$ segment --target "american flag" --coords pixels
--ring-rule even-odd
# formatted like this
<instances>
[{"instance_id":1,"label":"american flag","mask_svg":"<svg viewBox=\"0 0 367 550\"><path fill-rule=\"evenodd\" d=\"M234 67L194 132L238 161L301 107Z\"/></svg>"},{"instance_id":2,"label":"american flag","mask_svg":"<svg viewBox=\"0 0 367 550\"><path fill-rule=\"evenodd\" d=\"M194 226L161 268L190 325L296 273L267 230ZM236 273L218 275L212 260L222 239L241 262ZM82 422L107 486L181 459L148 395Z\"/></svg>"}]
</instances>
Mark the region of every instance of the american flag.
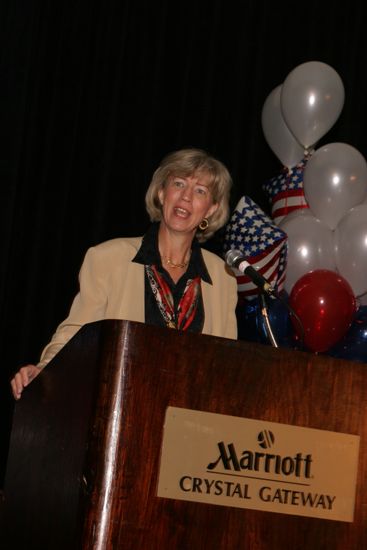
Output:
<instances>
[{"instance_id":1,"label":"american flag","mask_svg":"<svg viewBox=\"0 0 367 550\"><path fill-rule=\"evenodd\" d=\"M301 162L291 169L285 167L279 175L271 179L263 185L263 189L268 196L271 206L272 217L277 226L285 216L295 210L308 207L304 194L303 181L303 176L304 168L310 156L306 156Z\"/></svg>"},{"instance_id":2,"label":"american flag","mask_svg":"<svg viewBox=\"0 0 367 550\"><path fill-rule=\"evenodd\" d=\"M224 254L231 249L239 250L246 258L248 262L256 269L280 292L283 287L286 271L287 249L286 245L287 239L286 233L279 228L274 223L262 210L257 204L248 197L244 196L239 201L232 216L225 229L224 246ZM234 269L237 280L239 297L250 300L258 296L258 287L245 275Z\"/></svg>"}]
</instances>

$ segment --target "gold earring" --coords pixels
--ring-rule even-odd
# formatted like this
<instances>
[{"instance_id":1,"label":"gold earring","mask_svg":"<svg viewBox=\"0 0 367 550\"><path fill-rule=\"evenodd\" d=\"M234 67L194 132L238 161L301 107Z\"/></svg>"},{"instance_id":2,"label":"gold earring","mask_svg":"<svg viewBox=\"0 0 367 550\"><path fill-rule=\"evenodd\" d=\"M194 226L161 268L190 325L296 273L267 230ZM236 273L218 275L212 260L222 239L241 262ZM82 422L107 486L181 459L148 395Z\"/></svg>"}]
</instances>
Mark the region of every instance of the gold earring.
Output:
<instances>
[{"instance_id":1,"label":"gold earring","mask_svg":"<svg viewBox=\"0 0 367 550\"><path fill-rule=\"evenodd\" d=\"M204 218L199 225L199 229L202 231L204 231L208 228L209 224L208 219L206 218Z\"/></svg>"}]
</instances>

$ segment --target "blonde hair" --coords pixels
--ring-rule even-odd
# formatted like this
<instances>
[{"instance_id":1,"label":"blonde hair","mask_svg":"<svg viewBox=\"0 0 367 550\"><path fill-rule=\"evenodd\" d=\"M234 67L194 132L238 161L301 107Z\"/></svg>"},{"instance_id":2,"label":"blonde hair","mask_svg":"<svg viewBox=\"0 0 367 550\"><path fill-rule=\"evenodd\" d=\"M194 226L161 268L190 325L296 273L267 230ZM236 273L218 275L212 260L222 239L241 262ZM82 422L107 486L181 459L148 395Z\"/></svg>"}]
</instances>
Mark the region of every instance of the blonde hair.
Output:
<instances>
[{"instance_id":1,"label":"blonde hair","mask_svg":"<svg viewBox=\"0 0 367 550\"><path fill-rule=\"evenodd\" d=\"M198 230L196 236L199 241L203 242L210 238L217 230L225 224L229 216L229 195L232 184L232 180L228 170L220 161L211 156L203 150L194 148L189 148L176 151L171 153L164 157L159 166L154 173L145 197L146 208L152 222L162 221L162 208L159 200L158 193L167 183L170 176L187 177L199 173L209 174L210 178L209 184L209 188L214 204L218 204L218 208L208 220L209 224L208 228L204 231Z\"/></svg>"}]
</instances>

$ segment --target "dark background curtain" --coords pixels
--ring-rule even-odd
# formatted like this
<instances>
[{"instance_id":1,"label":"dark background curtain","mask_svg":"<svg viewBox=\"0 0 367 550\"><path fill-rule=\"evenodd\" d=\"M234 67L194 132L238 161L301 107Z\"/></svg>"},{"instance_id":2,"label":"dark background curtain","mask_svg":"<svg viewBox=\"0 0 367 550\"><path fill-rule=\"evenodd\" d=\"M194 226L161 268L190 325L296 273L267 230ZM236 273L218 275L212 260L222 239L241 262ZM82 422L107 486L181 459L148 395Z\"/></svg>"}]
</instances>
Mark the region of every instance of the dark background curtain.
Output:
<instances>
[{"instance_id":1,"label":"dark background curtain","mask_svg":"<svg viewBox=\"0 0 367 550\"><path fill-rule=\"evenodd\" d=\"M13 405L7 382L12 372L25 362L35 362L59 322L65 317L77 288L77 273L87 248L108 238L143 234L149 223L144 206L144 195L154 169L166 153L187 146L203 147L226 163L233 177L232 207L246 194L268 212L267 198L262 190L262 183L280 172L281 165L264 140L261 125L261 110L266 97L298 64L314 60L328 63L338 72L345 86L346 98L340 119L318 145L338 141L349 143L366 155L367 84L365 76L367 56L365 32L365 2L357 0L340 5L310 0L306 3L218 0L189 2L176 1L96 0L65 2L26 0L3 1L0 6L1 53L0 68L1 126L0 162L2 209L0 301L1 329L1 473L5 463ZM220 253L220 234L207 245Z\"/></svg>"}]
</instances>

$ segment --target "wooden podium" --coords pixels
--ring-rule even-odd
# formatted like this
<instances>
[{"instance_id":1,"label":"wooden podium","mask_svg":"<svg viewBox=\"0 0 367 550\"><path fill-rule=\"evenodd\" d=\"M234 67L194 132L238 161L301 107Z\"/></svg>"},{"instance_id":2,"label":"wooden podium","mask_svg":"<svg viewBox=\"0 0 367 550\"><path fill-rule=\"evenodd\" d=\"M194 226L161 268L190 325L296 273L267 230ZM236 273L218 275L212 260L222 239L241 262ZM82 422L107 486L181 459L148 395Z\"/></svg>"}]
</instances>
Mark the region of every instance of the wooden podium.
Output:
<instances>
[{"instance_id":1,"label":"wooden podium","mask_svg":"<svg viewBox=\"0 0 367 550\"><path fill-rule=\"evenodd\" d=\"M367 369L365 365L305 353L213 337L179 332L126 321L107 320L84 326L37 379L26 390L15 411L5 483L4 531L0 536L0 548L50 550L82 549L191 550L361 549L367 546ZM350 523L157 497L157 488L165 413L169 406L358 435L360 446L354 521Z\"/></svg>"}]
</instances>

